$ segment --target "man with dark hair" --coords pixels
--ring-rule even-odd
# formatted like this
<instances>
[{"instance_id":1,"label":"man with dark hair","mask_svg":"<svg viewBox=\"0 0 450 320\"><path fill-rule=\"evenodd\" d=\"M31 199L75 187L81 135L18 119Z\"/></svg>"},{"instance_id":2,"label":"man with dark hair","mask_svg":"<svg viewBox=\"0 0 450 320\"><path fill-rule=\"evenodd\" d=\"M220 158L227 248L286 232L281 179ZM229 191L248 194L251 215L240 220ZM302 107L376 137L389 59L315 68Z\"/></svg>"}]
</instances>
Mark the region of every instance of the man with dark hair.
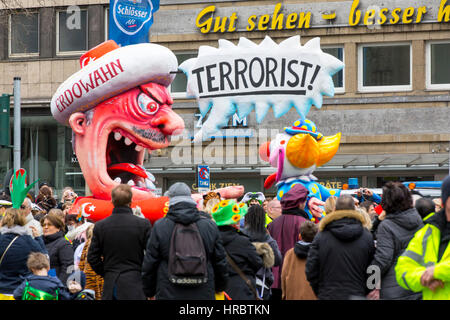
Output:
<instances>
[{"instance_id":1,"label":"man with dark hair","mask_svg":"<svg viewBox=\"0 0 450 320\"><path fill-rule=\"evenodd\" d=\"M310 246L314 239L318 231L318 225L310 221L305 221L300 227L299 240L294 247L287 252L285 256L281 278L282 290L282 300L315 300L317 299L309 283L306 278L305 270L306 262Z\"/></svg>"},{"instance_id":2,"label":"man with dark hair","mask_svg":"<svg viewBox=\"0 0 450 320\"><path fill-rule=\"evenodd\" d=\"M132 195L131 187L125 184L121 184L112 190L111 195L112 202L115 208L116 207L121 207L128 206L128 207L131 205Z\"/></svg>"},{"instance_id":3,"label":"man with dark hair","mask_svg":"<svg viewBox=\"0 0 450 320\"><path fill-rule=\"evenodd\" d=\"M134 216L131 207L132 194L130 185L121 184L113 189L111 195L114 208L111 215L103 220L97 222L94 229L92 238L87 257L88 262L96 273L104 278L104 283L102 300L145 300L145 296L141 276L142 266L145 248L151 232L151 225L148 220Z\"/></svg>"},{"instance_id":4,"label":"man with dark hair","mask_svg":"<svg viewBox=\"0 0 450 320\"><path fill-rule=\"evenodd\" d=\"M360 204L360 208L364 209L369 215L370 219L372 220L376 215L375 207L374 202L367 200L365 201L364 201Z\"/></svg>"},{"instance_id":5,"label":"man with dark hair","mask_svg":"<svg viewBox=\"0 0 450 320\"><path fill-rule=\"evenodd\" d=\"M364 226L365 220L362 214L356 210L352 197L347 195L341 195L336 202L336 210L323 218L319 225L319 232L310 246L306 267L306 276L319 300L346 300L355 297L364 297L369 293L366 283L368 275L366 271L373 257L375 249L372 235Z\"/></svg>"},{"instance_id":6,"label":"man with dark hair","mask_svg":"<svg viewBox=\"0 0 450 320\"><path fill-rule=\"evenodd\" d=\"M435 213L435 203L429 198L418 198L415 203L415 207L417 211L423 220L425 221Z\"/></svg>"}]
</instances>

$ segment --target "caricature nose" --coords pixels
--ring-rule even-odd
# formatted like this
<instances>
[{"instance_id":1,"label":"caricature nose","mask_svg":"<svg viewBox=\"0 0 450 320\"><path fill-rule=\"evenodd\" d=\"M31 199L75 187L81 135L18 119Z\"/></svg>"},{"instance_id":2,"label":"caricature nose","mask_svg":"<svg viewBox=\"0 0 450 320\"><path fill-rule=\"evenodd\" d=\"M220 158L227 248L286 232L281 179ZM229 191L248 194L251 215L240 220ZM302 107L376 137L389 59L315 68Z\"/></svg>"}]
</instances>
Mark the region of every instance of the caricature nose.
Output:
<instances>
[{"instance_id":1,"label":"caricature nose","mask_svg":"<svg viewBox=\"0 0 450 320\"><path fill-rule=\"evenodd\" d=\"M259 151L259 155L262 161L269 162L270 154L270 141L267 141L260 146Z\"/></svg>"},{"instance_id":2,"label":"caricature nose","mask_svg":"<svg viewBox=\"0 0 450 320\"><path fill-rule=\"evenodd\" d=\"M159 129L163 134L168 135L174 135L181 134L184 129L184 122L182 118L170 109L163 113L158 115L151 120L151 126Z\"/></svg>"}]
</instances>

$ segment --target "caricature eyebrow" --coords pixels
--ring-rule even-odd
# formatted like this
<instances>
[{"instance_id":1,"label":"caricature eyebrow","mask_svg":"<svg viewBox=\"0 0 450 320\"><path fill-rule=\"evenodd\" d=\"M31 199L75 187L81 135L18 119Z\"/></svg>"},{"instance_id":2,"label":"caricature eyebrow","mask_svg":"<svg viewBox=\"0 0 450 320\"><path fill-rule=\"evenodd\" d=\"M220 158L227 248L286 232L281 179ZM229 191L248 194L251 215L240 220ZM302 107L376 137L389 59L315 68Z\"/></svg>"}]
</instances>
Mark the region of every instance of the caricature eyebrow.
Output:
<instances>
[{"instance_id":1,"label":"caricature eyebrow","mask_svg":"<svg viewBox=\"0 0 450 320\"><path fill-rule=\"evenodd\" d=\"M164 102L157 98L152 94L148 91L143 93L146 93L148 95L154 100L160 104L164 104Z\"/></svg>"}]
</instances>

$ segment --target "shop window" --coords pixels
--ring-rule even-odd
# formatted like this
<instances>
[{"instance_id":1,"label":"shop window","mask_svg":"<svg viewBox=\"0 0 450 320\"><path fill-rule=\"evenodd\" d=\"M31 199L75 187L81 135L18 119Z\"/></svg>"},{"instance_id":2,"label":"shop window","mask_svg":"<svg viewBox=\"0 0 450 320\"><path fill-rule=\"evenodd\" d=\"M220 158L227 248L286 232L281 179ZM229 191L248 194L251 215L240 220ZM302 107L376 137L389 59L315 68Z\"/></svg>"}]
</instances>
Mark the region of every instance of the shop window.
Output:
<instances>
[{"instance_id":1,"label":"shop window","mask_svg":"<svg viewBox=\"0 0 450 320\"><path fill-rule=\"evenodd\" d=\"M18 56L39 56L39 17L38 13L28 13L23 13L10 15L9 24L9 54L11 57Z\"/></svg>"},{"instance_id":2,"label":"shop window","mask_svg":"<svg viewBox=\"0 0 450 320\"><path fill-rule=\"evenodd\" d=\"M448 90L450 87L450 42L432 42L427 44L427 58L426 62L427 72L427 89L444 89Z\"/></svg>"},{"instance_id":3,"label":"shop window","mask_svg":"<svg viewBox=\"0 0 450 320\"><path fill-rule=\"evenodd\" d=\"M333 80L336 94L337 93L343 93L344 91L344 68L333 76ZM344 61L344 48L342 47L324 47L326 48L322 48L322 51L333 56L342 61Z\"/></svg>"},{"instance_id":4,"label":"shop window","mask_svg":"<svg viewBox=\"0 0 450 320\"><path fill-rule=\"evenodd\" d=\"M57 55L64 55L68 54L70 55L84 53L88 47L88 31L87 10L80 10L78 11L58 11L57 14L56 24L57 28Z\"/></svg>"},{"instance_id":5,"label":"shop window","mask_svg":"<svg viewBox=\"0 0 450 320\"><path fill-rule=\"evenodd\" d=\"M187 78L185 74L183 72L179 71L171 85L170 89L171 93L174 98L186 98ZM176 56L178 61L178 65L189 59L197 57L197 53L175 53Z\"/></svg>"},{"instance_id":6,"label":"shop window","mask_svg":"<svg viewBox=\"0 0 450 320\"><path fill-rule=\"evenodd\" d=\"M360 45L358 55L359 82L358 80L359 91L364 92L403 91L412 90L411 79L412 69L411 48L411 44L393 44L389 45L383 44L381 45L378 44L374 45Z\"/></svg>"}]
</instances>

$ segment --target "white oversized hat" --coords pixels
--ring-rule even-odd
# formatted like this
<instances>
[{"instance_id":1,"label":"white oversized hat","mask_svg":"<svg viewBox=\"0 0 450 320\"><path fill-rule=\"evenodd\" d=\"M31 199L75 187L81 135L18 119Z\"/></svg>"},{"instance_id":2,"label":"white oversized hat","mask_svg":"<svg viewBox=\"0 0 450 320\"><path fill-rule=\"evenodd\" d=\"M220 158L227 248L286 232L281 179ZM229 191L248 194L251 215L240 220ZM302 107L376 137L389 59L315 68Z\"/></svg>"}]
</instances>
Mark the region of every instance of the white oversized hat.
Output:
<instances>
[{"instance_id":1,"label":"white oversized hat","mask_svg":"<svg viewBox=\"0 0 450 320\"><path fill-rule=\"evenodd\" d=\"M178 66L177 58L170 49L156 44L144 43L120 47L113 41L109 40L86 52L80 59L81 69L70 77L59 86L51 100L51 112L55 119L62 124L67 125L70 115L76 112L84 112L91 109L103 101L139 85L151 82L157 83L168 87L175 77Z\"/></svg>"}]
</instances>

